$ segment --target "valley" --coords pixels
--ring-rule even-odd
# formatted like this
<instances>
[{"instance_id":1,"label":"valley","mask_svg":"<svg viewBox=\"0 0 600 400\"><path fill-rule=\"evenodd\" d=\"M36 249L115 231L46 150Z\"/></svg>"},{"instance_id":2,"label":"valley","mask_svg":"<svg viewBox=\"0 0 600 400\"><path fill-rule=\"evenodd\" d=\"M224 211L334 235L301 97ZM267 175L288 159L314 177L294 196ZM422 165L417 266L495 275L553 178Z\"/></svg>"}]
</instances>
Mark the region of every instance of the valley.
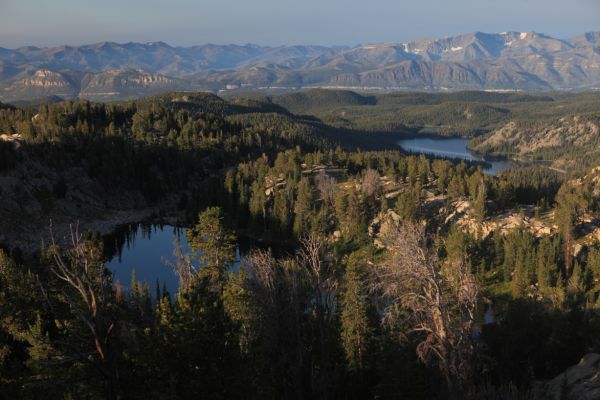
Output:
<instances>
[{"instance_id":1,"label":"valley","mask_svg":"<svg viewBox=\"0 0 600 400\"><path fill-rule=\"evenodd\" d=\"M123 101L97 102L49 98L0 106L0 337L9 338L2 345L13 361L0 361L6 390L22 393L18 381L34 382L39 373L49 379L86 372L86 382L76 387L56 382L60 392L105 394L108 382L128 382L118 389L127 398L160 398L161 383L148 378L161 375L177 383L177 398L231 390L234 397L261 398L263 387L283 396L299 386L313 395L326 386L359 398L368 393L384 396L390 382L401 396L429 393L431 381L438 393L459 390L467 399L509 394L515 384L521 396L556 392L555 377L598 345L595 314L600 300L600 175L597 149L599 94L554 93L535 94L474 92L378 94L316 89L276 95L256 93L220 97L206 92L176 92ZM416 270L444 289L439 293L451 307L441 309L452 333L465 342L448 344L448 350L469 367L458 372L416 355L433 337L414 329L415 310L395 301L430 287L413 274ZM92 331L71 310L86 304L70 275L98 297L94 329L118 329L99 349L116 352L110 361L100 360ZM319 382L339 368L346 374L324 384L281 381L273 363ZM24 391L32 399L50 386L27 384ZM465 390L447 388L445 376L465 382ZM47 334L33 327L41 320L58 333ZM300 364L279 354L288 351L308 360ZM204 357L213 360L190 370L188 364ZM47 368L56 353L65 359ZM51 304L51 318L39 312ZM357 378L355 367L372 378ZM357 334L363 345L345 339ZM585 390L575 381L568 390ZM403 354L388 361L389 351ZM112 376L115 365L126 371ZM352 367L350 356L364 364ZM387 371L406 371L391 378ZM481 379L471 370L485 370ZM329 353L326 342L339 349ZM222 378L228 384L212 388Z\"/></svg>"},{"instance_id":2,"label":"valley","mask_svg":"<svg viewBox=\"0 0 600 400\"><path fill-rule=\"evenodd\" d=\"M245 1L82 1L0 0L0 400L600 400L600 2L596 0L497 0Z\"/></svg>"}]
</instances>

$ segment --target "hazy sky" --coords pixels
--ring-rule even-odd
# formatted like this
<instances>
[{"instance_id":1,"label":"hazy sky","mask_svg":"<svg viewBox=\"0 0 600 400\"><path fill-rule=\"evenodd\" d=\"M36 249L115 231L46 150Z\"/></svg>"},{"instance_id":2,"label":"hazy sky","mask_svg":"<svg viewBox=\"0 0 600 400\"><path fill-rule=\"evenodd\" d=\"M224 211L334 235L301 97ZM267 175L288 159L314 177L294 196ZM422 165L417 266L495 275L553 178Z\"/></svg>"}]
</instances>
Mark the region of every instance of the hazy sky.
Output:
<instances>
[{"instance_id":1,"label":"hazy sky","mask_svg":"<svg viewBox=\"0 0 600 400\"><path fill-rule=\"evenodd\" d=\"M270 45L289 44L338 44L351 45L361 43L407 40L443 36L474 31L494 32L509 31L536 31L562 38L573 36L588 31L600 31L600 0L314 0L49 0L0 0L0 47L16 47L26 45L49 46L65 44L76 45L101 41L164 41L173 45L186 45L210 43L254 43Z\"/></svg>"}]
</instances>

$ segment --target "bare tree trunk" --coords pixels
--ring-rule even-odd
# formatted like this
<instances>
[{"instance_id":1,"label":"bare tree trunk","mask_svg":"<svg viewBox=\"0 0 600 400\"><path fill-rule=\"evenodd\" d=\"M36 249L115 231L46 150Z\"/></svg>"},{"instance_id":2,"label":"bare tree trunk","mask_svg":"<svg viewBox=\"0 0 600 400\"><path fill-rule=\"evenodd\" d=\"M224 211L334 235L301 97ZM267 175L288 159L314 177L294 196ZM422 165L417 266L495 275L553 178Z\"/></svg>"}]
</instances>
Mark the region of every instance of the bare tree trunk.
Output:
<instances>
[{"instance_id":1,"label":"bare tree trunk","mask_svg":"<svg viewBox=\"0 0 600 400\"><path fill-rule=\"evenodd\" d=\"M424 363L436 365L444 378L449 392L455 393L460 385L471 378L471 365L473 349L471 336L478 295L478 289L475 278L470 272L464 260L448 265L443 271L437 256L437 243L426 235L424 225L417 223L398 224L384 237L389 256L375 271L375 279L371 289L380 296L385 307L384 322L393 325L401 318L400 312L408 312L411 317L413 331L423 334L424 338L417 347L417 355Z\"/></svg>"},{"instance_id":2,"label":"bare tree trunk","mask_svg":"<svg viewBox=\"0 0 600 400\"><path fill-rule=\"evenodd\" d=\"M317 375L312 377L316 387L312 390L322 399L326 399L330 396L332 387L334 386L330 345L331 328L335 293L337 286L337 281L332 272L330 263L325 261L323 255L323 238L313 232L301 240L302 249L299 253L299 261L308 271L314 298L315 321L317 330L317 338L321 362L321 369Z\"/></svg>"},{"instance_id":3,"label":"bare tree trunk","mask_svg":"<svg viewBox=\"0 0 600 400\"><path fill-rule=\"evenodd\" d=\"M84 241L78 231L71 228L71 247L64 256L55 241L51 231L52 242L51 253L54 260L51 270L58 279L67 285L61 292L71 309L82 322L89 332L98 358L99 369L105 382L105 391L107 399L116 399L118 391L118 370L111 344L112 335L115 325L105 313L104 308L109 296L113 295L110 282L104 272L104 267L99 249Z\"/></svg>"}]
</instances>

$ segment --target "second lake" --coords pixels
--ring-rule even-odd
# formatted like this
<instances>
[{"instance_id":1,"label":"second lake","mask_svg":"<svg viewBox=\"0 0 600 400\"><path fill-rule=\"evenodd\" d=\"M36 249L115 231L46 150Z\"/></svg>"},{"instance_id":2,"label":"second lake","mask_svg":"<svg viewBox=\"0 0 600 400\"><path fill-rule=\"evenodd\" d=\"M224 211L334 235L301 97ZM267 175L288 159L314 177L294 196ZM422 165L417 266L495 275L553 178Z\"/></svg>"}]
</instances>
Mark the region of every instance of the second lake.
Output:
<instances>
[{"instance_id":1,"label":"second lake","mask_svg":"<svg viewBox=\"0 0 600 400\"><path fill-rule=\"evenodd\" d=\"M488 160L478 156L470 151L467 147L469 140L461 138L431 137L424 137L420 138L414 138L404 139L397 142L404 150L411 153L431 155L449 159L462 159L468 161L475 161L484 162L489 165L483 168L484 172L494 175L510 168L512 164L508 161Z\"/></svg>"}]
</instances>

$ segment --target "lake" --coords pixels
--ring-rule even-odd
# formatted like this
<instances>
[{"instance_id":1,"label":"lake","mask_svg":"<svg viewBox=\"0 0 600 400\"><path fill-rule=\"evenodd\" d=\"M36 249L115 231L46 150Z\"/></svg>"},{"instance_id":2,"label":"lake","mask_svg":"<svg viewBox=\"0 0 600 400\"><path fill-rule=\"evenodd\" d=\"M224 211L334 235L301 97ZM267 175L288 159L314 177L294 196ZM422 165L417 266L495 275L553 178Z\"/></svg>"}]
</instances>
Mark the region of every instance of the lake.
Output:
<instances>
[{"instance_id":1,"label":"lake","mask_svg":"<svg viewBox=\"0 0 600 400\"><path fill-rule=\"evenodd\" d=\"M174 254L176 241L180 244L184 254L191 254L192 251L187 242L184 228L168 225L142 223L121 226L111 234L104 237L104 243L106 263L107 268L113 272L113 282L119 281L123 288L127 289L131 288L131 279L133 271L135 271L137 281L149 284L151 293L154 297L157 280L161 288L164 283L171 294L177 293L179 281L170 265L177 263ZM251 241L239 239L236 251L236 260L231 270L236 271L241 265L241 256L248 253L251 246Z\"/></svg>"},{"instance_id":2,"label":"lake","mask_svg":"<svg viewBox=\"0 0 600 400\"><path fill-rule=\"evenodd\" d=\"M114 281L119 281L124 288L130 288L132 272L135 271L137 280L149 284L153 294L157 280L161 288L164 282L172 295L178 290L178 279L168 263L174 264L176 260L173 254L176 240L180 243L185 254L191 253L185 235L185 229L169 225L147 224L133 224L120 227L112 234L104 237L105 253L108 267L113 273ZM450 159L463 159L469 161L485 161L489 166L483 169L486 173L494 175L511 167L511 163L507 161L486 160L474 154L467 149L468 140L460 138L424 137L399 140L398 145L408 152L428 154ZM238 268L241 263L240 258L240 248L247 249L241 253L247 253L249 245L241 242L236 251L236 263L232 269Z\"/></svg>"},{"instance_id":3,"label":"lake","mask_svg":"<svg viewBox=\"0 0 600 400\"><path fill-rule=\"evenodd\" d=\"M118 280L123 287L129 289L131 285L132 272L135 271L137 281L150 284L151 293L154 295L157 280L162 288L164 283L171 294L176 293L178 286L178 279L172 269L167 263L175 263L176 259L173 254L176 239L181 245L184 253L191 253L185 235L185 229L167 225L143 224L133 224L118 228L114 233L104 238L105 252L109 261L105 264L113 273L114 283Z\"/></svg>"},{"instance_id":4,"label":"lake","mask_svg":"<svg viewBox=\"0 0 600 400\"><path fill-rule=\"evenodd\" d=\"M404 139L397 142L405 151L418 154L423 154L432 155L444 158L453 159L462 159L468 161L485 162L490 165L483 168L484 172L493 175L508 169L513 165L510 161L488 160L477 155L470 151L467 147L469 140L461 138L431 137L414 138Z\"/></svg>"}]
</instances>

